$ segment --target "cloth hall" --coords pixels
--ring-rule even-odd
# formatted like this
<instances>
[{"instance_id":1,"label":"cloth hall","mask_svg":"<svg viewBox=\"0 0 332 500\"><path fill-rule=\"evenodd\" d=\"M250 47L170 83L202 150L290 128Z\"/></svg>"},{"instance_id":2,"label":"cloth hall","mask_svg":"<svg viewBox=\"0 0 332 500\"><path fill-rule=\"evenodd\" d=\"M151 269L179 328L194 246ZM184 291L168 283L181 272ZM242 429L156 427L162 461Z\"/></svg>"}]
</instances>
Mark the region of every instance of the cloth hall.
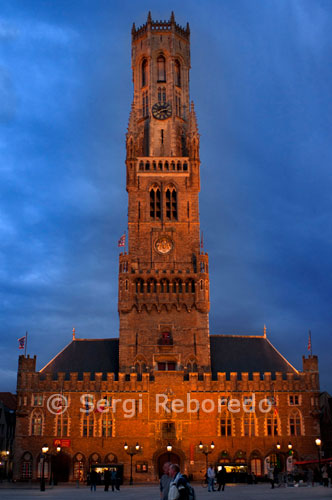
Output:
<instances>
[{"instance_id":1,"label":"cloth hall","mask_svg":"<svg viewBox=\"0 0 332 500\"><path fill-rule=\"evenodd\" d=\"M126 187L128 195L128 250L119 255L118 306L120 328L118 338L88 339L74 338L45 366L36 372L36 357L19 356L17 387L18 399L14 477L17 481L40 478L42 459L45 477L53 477L60 481L84 481L93 467L101 473L106 469L116 468L126 482L132 474L134 481L156 481L165 461L177 462L187 475L199 480L203 477L207 461L216 465L225 465L228 472L238 475L253 471L258 477L266 475L270 463L290 471L295 460L316 458L315 438L319 436L319 384L318 361L316 356L303 357L302 369L294 368L267 339L266 330L254 336L222 335L209 331L209 258L201 246L199 212L200 172L200 139L194 106L189 94L190 55L190 28L177 25L173 12L169 21L153 21L149 12L146 23L140 27L132 26L132 66L134 91L126 139ZM40 452L45 442L50 450L43 457Z\"/></svg>"}]
</instances>

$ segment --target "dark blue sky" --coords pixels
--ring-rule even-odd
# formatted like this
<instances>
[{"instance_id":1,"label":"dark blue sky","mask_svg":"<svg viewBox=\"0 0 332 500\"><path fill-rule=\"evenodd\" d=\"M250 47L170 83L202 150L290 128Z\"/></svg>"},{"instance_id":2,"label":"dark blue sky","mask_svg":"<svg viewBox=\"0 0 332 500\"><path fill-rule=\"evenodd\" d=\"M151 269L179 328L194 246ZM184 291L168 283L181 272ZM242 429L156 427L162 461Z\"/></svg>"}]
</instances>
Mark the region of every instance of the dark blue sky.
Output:
<instances>
[{"instance_id":1,"label":"dark blue sky","mask_svg":"<svg viewBox=\"0 0 332 500\"><path fill-rule=\"evenodd\" d=\"M132 23L143 24L150 8L153 19L168 19L173 9L179 25L191 24L191 96L195 103L201 137L201 182L200 209L205 248L210 257L211 299L210 329L212 333L262 333L265 322L269 339L297 368L302 369L302 355L307 353L308 329L312 331L313 352L319 355L322 389L331 391L332 325L332 130L331 1L281 0L128 1L93 0L2 0L0 10L0 156L1 186L0 209L0 277L1 287L0 390L15 390L18 349L17 338L29 332L29 354L36 354L39 369L71 340L73 325L79 338L118 337L117 294L118 256L117 240L126 226L127 196L125 189L125 136L132 96L130 49Z\"/></svg>"}]
</instances>

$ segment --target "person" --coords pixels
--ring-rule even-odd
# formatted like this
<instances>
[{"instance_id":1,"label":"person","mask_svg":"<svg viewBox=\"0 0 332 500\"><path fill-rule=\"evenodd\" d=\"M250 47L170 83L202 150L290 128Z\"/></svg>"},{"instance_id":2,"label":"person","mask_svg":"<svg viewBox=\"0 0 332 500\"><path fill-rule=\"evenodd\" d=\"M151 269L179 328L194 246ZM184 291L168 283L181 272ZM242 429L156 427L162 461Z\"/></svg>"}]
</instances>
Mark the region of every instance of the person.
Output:
<instances>
[{"instance_id":1,"label":"person","mask_svg":"<svg viewBox=\"0 0 332 500\"><path fill-rule=\"evenodd\" d=\"M163 473L160 479L160 496L161 500L167 500L168 498L169 488L171 480L171 478L169 475L170 462L166 462L163 466Z\"/></svg>"},{"instance_id":2,"label":"person","mask_svg":"<svg viewBox=\"0 0 332 500\"><path fill-rule=\"evenodd\" d=\"M268 473L268 479L269 479L271 483L271 487L273 490L274 486L274 468L272 465L270 468L269 466Z\"/></svg>"},{"instance_id":3,"label":"person","mask_svg":"<svg viewBox=\"0 0 332 500\"><path fill-rule=\"evenodd\" d=\"M322 474L323 485L324 487L328 487L329 478L328 475L328 470L326 465L324 465L321 470Z\"/></svg>"},{"instance_id":4,"label":"person","mask_svg":"<svg viewBox=\"0 0 332 500\"><path fill-rule=\"evenodd\" d=\"M226 470L224 466L221 466L217 473L217 479L218 487L218 491L220 491L222 486L222 491L224 491L226 482Z\"/></svg>"},{"instance_id":5,"label":"person","mask_svg":"<svg viewBox=\"0 0 332 500\"><path fill-rule=\"evenodd\" d=\"M215 473L214 469L212 466L212 464L210 464L207 471L208 483L208 492L215 491L214 487Z\"/></svg>"},{"instance_id":6,"label":"person","mask_svg":"<svg viewBox=\"0 0 332 500\"><path fill-rule=\"evenodd\" d=\"M104 491L108 491L109 490L110 478L110 473L108 469L107 468L104 472Z\"/></svg>"},{"instance_id":7,"label":"person","mask_svg":"<svg viewBox=\"0 0 332 500\"><path fill-rule=\"evenodd\" d=\"M117 485L117 472L114 468L111 472L111 477L110 475L112 489L113 493L115 490L115 486L118 490Z\"/></svg>"},{"instance_id":8,"label":"person","mask_svg":"<svg viewBox=\"0 0 332 500\"><path fill-rule=\"evenodd\" d=\"M169 475L171 479L169 487L168 500L187 500L187 482L180 472L180 468L178 464L171 464L169 467Z\"/></svg>"},{"instance_id":9,"label":"person","mask_svg":"<svg viewBox=\"0 0 332 500\"><path fill-rule=\"evenodd\" d=\"M94 491L96 491L97 475L97 473L93 468L90 475L90 488L91 492Z\"/></svg>"}]
</instances>

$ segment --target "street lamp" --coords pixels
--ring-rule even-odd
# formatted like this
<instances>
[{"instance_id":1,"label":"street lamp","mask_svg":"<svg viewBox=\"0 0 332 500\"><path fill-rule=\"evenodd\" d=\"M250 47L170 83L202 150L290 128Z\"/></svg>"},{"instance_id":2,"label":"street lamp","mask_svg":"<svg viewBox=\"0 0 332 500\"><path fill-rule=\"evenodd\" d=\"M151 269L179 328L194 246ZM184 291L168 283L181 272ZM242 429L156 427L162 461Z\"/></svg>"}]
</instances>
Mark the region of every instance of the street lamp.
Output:
<instances>
[{"instance_id":1,"label":"street lamp","mask_svg":"<svg viewBox=\"0 0 332 500\"><path fill-rule=\"evenodd\" d=\"M322 442L320 438L316 438L315 441L315 443L317 447L318 454L319 472L320 484L321 482L321 454L320 449L321 451L321 446Z\"/></svg>"},{"instance_id":2,"label":"street lamp","mask_svg":"<svg viewBox=\"0 0 332 500\"><path fill-rule=\"evenodd\" d=\"M171 459L172 445L170 442L169 442L166 448L167 448L168 456L168 460L170 463Z\"/></svg>"},{"instance_id":3,"label":"street lamp","mask_svg":"<svg viewBox=\"0 0 332 500\"><path fill-rule=\"evenodd\" d=\"M289 441L288 448L291 452L293 446L292 445L291 441L290 443Z\"/></svg>"},{"instance_id":4,"label":"street lamp","mask_svg":"<svg viewBox=\"0 0 332 500\"><path fill-rule=\"evenodd\" d=\"M133 485L132 465L132 457L141 451L141 447L137 441L136 445L134 447L132 446L129 447L127 443L125 441L124 445L124 449L129 456L130 454L130 479L129 484L132 485Z\"/></svg>"},{"instance_id":5,"label":"street lamp","mask_svg":"<svg viewBox=\"0 0 332 500\"><path fill-rule=\"evenodd\" d=\"M40 487L40 491L45 491L45 486L44 469L44 465L46 456L49 449L48 445L46 444L45 443L42 447L42 454L40 455L41 463L41 476Z\"/></svg>"},{"instance_id":6,"label":"street lamp","mask_svg":"<svg viewBox=\"0 0 332 500\"><path fill-rule=\"evenodd\" d=\"M281 446L279 442L277 442L276 447L279 451L281 448Z\"/></svg>"},{"instance_id":7,"label":"street lamp","mask_svg":"<svg viewBox=\"0 0 332 500\"><path fill-rule=\"evenodd\" d=\"M206 459L206 471L208 468L208 455L214 450L215 446L214 442L212 441L209 448L208 445L203 445L202 441L201 440L198 446L200 451L205 455Z\"/></svg>"}]
</instances>

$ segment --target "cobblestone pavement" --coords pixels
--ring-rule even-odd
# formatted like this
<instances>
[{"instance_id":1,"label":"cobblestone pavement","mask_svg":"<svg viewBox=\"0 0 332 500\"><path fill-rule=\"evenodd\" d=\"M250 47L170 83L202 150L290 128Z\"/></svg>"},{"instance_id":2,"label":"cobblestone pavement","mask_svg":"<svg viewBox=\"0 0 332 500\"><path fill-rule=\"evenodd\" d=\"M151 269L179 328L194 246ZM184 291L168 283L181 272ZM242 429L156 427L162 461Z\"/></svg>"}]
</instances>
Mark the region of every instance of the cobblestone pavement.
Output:
<instances>
[{"instance_id":1,"label":"cobblestone pavement","mask_svg":"<svg viewBox=\"0 0 332 500\"><path fill-rule=\"evenodd\" d=\"M158 486L154 485L123 486L120 492L105 492L102 486L97 487L97 492L91 492L89 488L85 487L76 488L73 486L58 486L51 489L47 488L45 492L40 492L36 485L29 487L19 486L17 487L7 486L3 483L0 487L0 500L19 500L41 498L49 499L74 500L78 500L106 498L122 500L139 500L160 499ZM227 485L224 492L209 492L198 484L194 484L197 500L220 500L224 499L267 500L273 499L280 500L289 499L312 500L316 499L327 500L332 500L332 488L325 488L321 486L310 487L290 488L276 488L272 490L269 484L253 485Z\"/></svg>"}]
</instances>

